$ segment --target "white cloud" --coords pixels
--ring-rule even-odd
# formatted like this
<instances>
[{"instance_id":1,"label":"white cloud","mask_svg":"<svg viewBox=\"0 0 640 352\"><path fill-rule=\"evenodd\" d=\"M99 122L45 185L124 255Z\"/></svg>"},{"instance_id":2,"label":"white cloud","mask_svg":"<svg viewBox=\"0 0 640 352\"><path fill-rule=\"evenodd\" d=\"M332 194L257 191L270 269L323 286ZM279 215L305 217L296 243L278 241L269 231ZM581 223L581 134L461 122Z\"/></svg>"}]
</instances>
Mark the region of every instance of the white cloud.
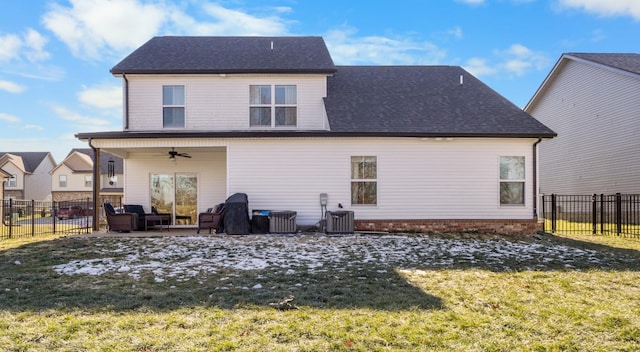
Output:
<instances>
[{"instance_id":1,"label":"white cloud","mask_svg":"<svg viewBox=\"0 0 640 352\"><path fill-rule=\"evenodd\" d=\"M29 129L34 130L43 131L44 129L45 128L40 125L28 124L24 126L25 129Z\"/></svg>"},{"instance_id":2,"label":"white cloud","mask_svg":"<svg viewBox=\"0 0 640 352\"><path fill-rule=\"evenodd\" d=\"M10 93L19 93L24 92L26 88L25 87L13 82L4 80L0 80L0 90L2 90L6 91Z\"/></svg>"},{"instance_id":3,"label":"white cloud","mask_svg":"<svg viewBox=\"0 0 640 352\"><path fill-rule=\"evenodd\" d=\"M494 74L498 70L494 67L491 67L487 62L487 61L481 58L472 58L467 61L467 63L462 67L476 77L490 75Z\"/></svg>"},{"instance_id":4,"label":"white cloud","mask_svg":"<svg viewBox=\"0 0 640 352\"><path fill-rule=\"evenodd\" d=\"M98 59L106 55L120 57L135 49L155 35L286 35L288 23L277 15L290 12L290 7L272 7L268 16L255 16L240 10L228 9L216 4L195 2L200 7L191 12L198 13L198 19L191 16L181 7L187 4L170 4L161 0L146 1L136 0L71 0L68 7L57 4L52 5L42 19L44 25L66 44L74 56L87 59Z\"/></svg>"},{"instance_id":5,"label":"white cloud","mask_svg":"<svg viewBox=\"0 0 640 352\"><path fill-rule=\"evenodd\" d=\"M156 34L171 8L160 3L154 4L144 4L135 0L70 0L70 8L54 3L42 19L44 25L66 44L74 55L83 58L97 59L103 54L102 49L106 47L115 52L110 54L118 54L125 53L137 47Z\"/></svg>"},{"instance_id":6,"label":"white cloud","mask_svg":"<svg viewBox=\"0 0 640 352\"><path fill-rule=\"evenodd\" d=\"M13 34L8 34L6 35L0 36L0 61L8 61L17 58L19 55L19 51L22 44L20 39L17 35Z\"/></svg>"},{"instance_id":7,"label":"white cloud","mask_svg":"<svg viewBox=\"0 0 640 352\"><path fill-rule=\"evenodd\" d=\"M380 36L374 36L358 37L355 30L353 28L330 30L324 37L330 52L335 63L341 65L374 64L382 65L403 64L413 65L428 64L438 64L446 55L446 51L428 42L418 42L409 38L399 38L393 39Z\"/></svg>"},{"instance_id":8,"label":"white cloud","mask_svg":"<svg viewBox=\"0 0 640 352\"><path fill-rule=\"evenodd\" d=\"M447 30L447 34L448 34L456 38L457 39L462 39L463 37L463 31L461 27L459 26L457 26Z\"/></svg>"},{"instance_id":9,"label":"white cloud","mask_svg":"<svg viewBox=\"0 0 640 352\"><path fill-rule=\"evenodd\" d=\"M486 59L476 57L468 60L464 67L468 71L476 76L483 76L498 74L507 74L505 75L520 77L532 70L540 71L546 69L551 61L547 55L542 52L534 51L520 44L514 44L504 50L494 50L493 52L495 59L492 64Z\"/></svg>"},{"instance_id":10,"label":"white cloud","mask_svg":"<svg viewBox=\"0 0 640 352\"><path fill-rule=\"evenodd\" d=\"M562 7L567 8L576 8L581 9L587 12L602 16L631 16L636 20L640 21L640 1L636 0L558 0L558 4Z\"/></svg>"},{"instance_id":11,"label":"white cloud","mask_svg":"<svg viewBox=\"0 0 640 352\"><path fill-rule=\"evenodd\" d=\"M103 130L105 126L111 125L111 121L104 119L97 118L84 116L76 112L70 110L62 106L56 105L52 105L51 108L58 117L66 121L73 123L73 127L79 130L88 130L92 131L97 130Z\"/></svg>"},{"instance_id":12,"label":"white cloud","mask_svg":"<svg viewBox=\"0 0 640 352\"><path fill-rule=\"evenodd\" d=\"M16 34L7 34L3 36L0 36L0 61L7 62L13 60L17 61L25 59L29 62L32 63L49 59L50 55L44 48L48 40L38 32L31 28L29 28L21 36Z\"/></svg>"},{"instance_id":13,"label":"white cloud","mask_svg":"<svg viewBox=\"0 0 640 352\"><path fill-rule=\"evenodd\" d=\"M81 102L90 106L102 109L122 108L122 88L118 85L105 85L91 88L85 87L77 94L78 98Z\"/></svg>"},{"instance_id":14,"label":"white cloud","mask_svg":"<svg viewBox=\"0 0 640 352\"><path fill-rule=\"evenodd\" d=\"M213 23L208 23L204 26L210 30L209 35L281 35L287 33L287 24L284 20L277 16L268 16L263 18L248 14L238 10L234 10L225 8L216 4L206 4L203 9L209 15L217 21ZM285 8L276 8L278 13L283 13Z\"/></svg>"},{"instance_id":15,"label":"white cloud","mask_svg":"<svg viewBox=\"0 0 640 352\"><path fill-rule=\"evenodd\" d=\"M20 121L20 118L14 116L9 114L4 113L0 113L0 120L3 120L11 123L15 123Z\"/></svg>"},{"instance_id":16,"label":"white cloud","mask_svg":"<svg viewBox=\"0 0 640 352\"><path fill-rule=\"evenodd\" d=\"M48 40L38 32L30 28L29 28L24 36L24 43L26 50L25 55L29 61L33 62L46 60L50 58L50 54L44 50L44 48Z\"/></svg>"}]
</instances>

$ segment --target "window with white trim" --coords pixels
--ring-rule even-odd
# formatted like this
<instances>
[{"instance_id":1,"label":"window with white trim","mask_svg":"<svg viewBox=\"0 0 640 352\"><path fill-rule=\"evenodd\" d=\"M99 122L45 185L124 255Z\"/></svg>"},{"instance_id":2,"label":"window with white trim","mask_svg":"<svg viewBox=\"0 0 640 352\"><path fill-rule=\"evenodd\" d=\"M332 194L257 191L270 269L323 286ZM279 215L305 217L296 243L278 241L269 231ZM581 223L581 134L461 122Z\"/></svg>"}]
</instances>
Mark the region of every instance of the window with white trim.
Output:
<instances>
[{"instance_id":1,"label":"window with white trim","mask_svg":"<svg viewBox=\"0 0 640 352\"><path fill-rule=\"evenodd\" d=\"M500 205L525 205L525 156L500 156L499 169L500 178L499 182L500 196Z\"/></svg>"},{"instance_id":2,"label":"window with white trim","mask_svg":"<svg viewBox=\"0 0 640 352\"><path fill-rule=\"evenodd\" d=\"M250 85L250 127L297 127L297 87L294 85Z\"/></svg>"},{"instance_id":3,"label":"window with white trim","mask_svg":"<svg viewBox=\"0 0 640 352\"><path fill-rule=\"evenodd\" d=\"M7 187L17 187L17 175L13 174L11 174L8 180Z\"/></svg>"},{"instance_id":4,"label":"window with white trim","mask_svg":"<svg viewBox=\"0 0 640 352\"><path fill-rule=\"evenodd\" d=\"M92 187L92 175L85 175L84 177L84 181L85 187Z\"/></svg>"},{"instance_id":5,"label":"window with white trim","mask_svg":"<svg viewBox=\"0 0 640 352\"><path fill-rule=\"evenodd\" d=\"M351 156L351 205L377 205L377 156Z\"/></svg>"},{"instance_id":6,"label":"window with white trim","mask_svg":"<svg viewBox=\"0 0 640 352\"><path fill-rule=\"evenodd\" d=\"M59 187L67 187L67 175L59 175Z\"/></svg>"},{"instance_id":7,"label":"window with white trim","mask_svg":"<svg viewBox=\"0 0 640 352\"><path fill-rule=\"evenodd\" d=\"M163 128L185 128L185 90L183 85L167 85L163 87Z\"/></svg>"}]
</instances>

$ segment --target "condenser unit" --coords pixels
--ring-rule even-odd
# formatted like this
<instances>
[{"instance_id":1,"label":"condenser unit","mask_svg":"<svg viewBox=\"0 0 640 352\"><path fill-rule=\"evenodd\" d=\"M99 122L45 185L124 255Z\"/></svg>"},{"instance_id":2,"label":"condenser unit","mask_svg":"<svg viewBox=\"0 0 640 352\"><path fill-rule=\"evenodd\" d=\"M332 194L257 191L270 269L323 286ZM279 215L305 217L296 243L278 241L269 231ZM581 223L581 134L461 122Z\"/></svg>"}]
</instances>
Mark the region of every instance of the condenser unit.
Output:
<instances>
[{"instance_id":1,"label":"condenser unit","mask_svg":"<svg viewBox=\"0 0 640 352\"><path fill-rule=\"evenodd\" d=\"M269 233L293 233L297 232L296 223L296 219L297 213L294 211L271 211L269 217Z\"/></svg>"},{"instance_id":2,"label":"condenser unit","mask_svg":"<svg viewBox=\"0 0 640 352\"><path fill-rule=\"evenodd\" d=\"M330 234L333 233L354 233L354 211L326 211L326 233Z\"/></svg>"}]
</instances>

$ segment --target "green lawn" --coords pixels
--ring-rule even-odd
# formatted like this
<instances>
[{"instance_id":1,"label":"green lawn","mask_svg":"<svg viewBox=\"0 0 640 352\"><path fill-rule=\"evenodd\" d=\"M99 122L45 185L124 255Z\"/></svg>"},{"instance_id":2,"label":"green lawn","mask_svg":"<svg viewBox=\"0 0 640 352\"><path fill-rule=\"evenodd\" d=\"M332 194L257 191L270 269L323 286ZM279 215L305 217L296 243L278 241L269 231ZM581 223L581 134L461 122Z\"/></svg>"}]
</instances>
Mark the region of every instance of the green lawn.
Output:
<instances>
[{"instance_id":1,"label":"green lawn","mask_svg":"<svg viewBox=\"0 0 640 352\"><path fill-rule=\"evenodd\" d=\"M510 238L476 235L425 236L417 235L375 236L251 236L122 239L52 238L0 240L0 351L325 351L329 350L382 351L637 351L640 343L640 240L601 236L540 236L536 238ZM279 311L277 303L292 295L295 309Z\"/></svg>"}]
</instances>

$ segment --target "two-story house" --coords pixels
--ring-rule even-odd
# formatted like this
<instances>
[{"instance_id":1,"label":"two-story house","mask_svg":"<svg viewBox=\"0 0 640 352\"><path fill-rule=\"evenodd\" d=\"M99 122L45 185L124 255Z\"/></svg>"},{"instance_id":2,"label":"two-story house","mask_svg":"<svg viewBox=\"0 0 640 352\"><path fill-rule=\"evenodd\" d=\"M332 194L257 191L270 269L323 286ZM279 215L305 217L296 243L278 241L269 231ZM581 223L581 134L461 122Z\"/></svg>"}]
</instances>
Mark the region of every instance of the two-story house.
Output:
<instances>
[{"instance_id":1,"label":"two-story house","mask_svg":"<svg viewBox=\"0 0 640 352\"><path fill-rule=\"evenodd\" d=\"M106 201L116 204L120 204L123 196L123 188L122 184L123 176L123 162L121 158L103 151L101 152L99 172L96 178L93 173L94 159L94 153L92 149L88 148L81 149L72 149L62 162L51 171L52 193L53 200L58 202L72 200L79 200L93 198L93 186L94 179L99 179L99 197L98 201L102 203Z\"/></svg>"},{"instance_id":2,"label":"two-story house","mask_svg":"<svg viewBox=\"0 0 640 352\"><path fill-rule=\"evenodd\" d=\"M9 178L5 183L5 188L4 197L19 199L36 200L38 201L50 199L51 193L51 183L49 171L56 166L53 156L48 152L6 152L0 154L0 168L10 175Z\"/></svg>"},{"instance_id":3,"label":"two-story house","mask_svg":"<svg viewBox=\"0 0 640 352\"><path fill-rule=\"evenodd\" d=\"M197 213L222 202L233 193L247 193L251 209L288 210L297 211L297 224L302 226L318 224L323 215L319 194L327 194L327 210L354 210L357 230L462 231L467 230L532 233L536 227L536 147L542 139L555 137L555 133L458 66L335 66L322 37L154 37L112 68L111 73L123 80L123 131L80 133L75 135L95 148L124 158L124 202L162 209L177 217L190 217L193 222Z\"/></svg>"},{"instance_id":4,"label":"two-story house","mask_svg":"<svg viewBox=\"0 0 640 352\"><path fill-rule=\"evenodd\" d=\"M540 144L540 191L549 194L612 194L617 192L635 194L640 193L640 154L638 150L640 143L640 53L566 53L562 55L525 108L527 112L559 133L559 137Z\"/></svg>"}]
</instances>

